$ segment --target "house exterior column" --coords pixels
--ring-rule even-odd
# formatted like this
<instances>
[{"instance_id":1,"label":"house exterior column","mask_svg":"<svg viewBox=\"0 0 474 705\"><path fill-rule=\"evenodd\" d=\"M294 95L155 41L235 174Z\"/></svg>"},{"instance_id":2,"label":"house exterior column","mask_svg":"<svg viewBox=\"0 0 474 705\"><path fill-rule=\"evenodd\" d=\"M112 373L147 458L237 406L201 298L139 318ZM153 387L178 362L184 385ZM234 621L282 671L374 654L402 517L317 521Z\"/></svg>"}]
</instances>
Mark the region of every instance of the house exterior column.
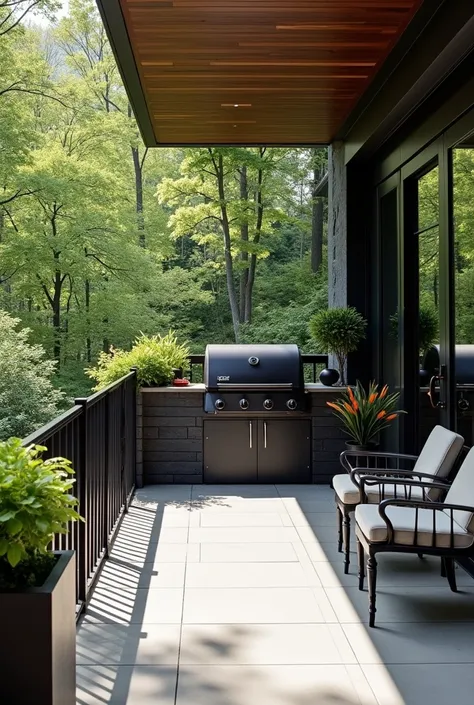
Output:
<instances>
[{"instance_id":1,"label":"house exterior column","mask_svg":"<svg viewBox=\"0 0 474 705\"><path fill-rule=\"evenodd\" d=\"M346 167L344 159L344 142L335 142L329 146L328 163L328 303L330 308L347 306L347 180Z\"/></svg>"}]
</instances>

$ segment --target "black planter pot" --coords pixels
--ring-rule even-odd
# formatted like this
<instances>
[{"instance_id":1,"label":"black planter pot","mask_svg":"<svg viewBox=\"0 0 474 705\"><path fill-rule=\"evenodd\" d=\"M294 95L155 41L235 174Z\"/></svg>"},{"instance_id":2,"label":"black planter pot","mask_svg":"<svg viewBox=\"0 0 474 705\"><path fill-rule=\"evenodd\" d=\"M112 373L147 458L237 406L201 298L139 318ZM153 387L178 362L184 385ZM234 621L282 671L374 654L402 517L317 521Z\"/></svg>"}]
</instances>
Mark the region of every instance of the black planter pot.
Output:
<instances>
[{"instance_id":1,"label":"black planter pot","mask_svg":"<svg viewBox=\"0 0 474 705\"><path fill-rule=\"evenodd\" d=\"M339 371L335 369L323 369L320 374L319 377L321 383L326 386L332 386L336 384L339 380L340 376Z\"/></svg>"},{"instance_id":2,"label":"black planter pot","mask_svg":"<svg viewBox=\"0 0 474 705\"><path fill-rule=\"evenodd\" d=\"M374 451L378 449L379 444L375 442L372 442L364 445L360 445L356 444L346 441L346 446L348 450L355 452L361 452Z\"/></svg>"},{"instance_id":3,"label":"black planter pot","mask_svg":"<svg viewBox=\"0 0 474 705\"><path fill-rule=\"evenodd\" d=\"M0 689L0 701L6 705L75 705L76 655L76 580L75 555L72 550L57 553L58 559L43 587L28 589L22 592L0 594L0 621L3 636L0 642L0 659L2 674Z\"/></svg>"}]
</instances>

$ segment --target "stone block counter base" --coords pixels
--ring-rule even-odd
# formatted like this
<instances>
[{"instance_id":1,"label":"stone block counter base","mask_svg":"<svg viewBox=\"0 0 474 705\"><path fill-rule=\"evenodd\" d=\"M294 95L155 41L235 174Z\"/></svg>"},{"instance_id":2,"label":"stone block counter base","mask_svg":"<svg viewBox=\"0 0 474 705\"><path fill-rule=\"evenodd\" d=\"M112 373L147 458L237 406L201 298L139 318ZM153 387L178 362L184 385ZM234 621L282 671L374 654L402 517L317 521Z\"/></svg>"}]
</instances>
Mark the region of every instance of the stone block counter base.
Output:
<instances>
[{"instance_id":1,"label":"stone block counter base","mask_svg":"<svg viewBox=\"0 0 474 705\"><path fill-rule=\"evenodd\" d=\"M164 387L142 389L138 394L137 405L137 478L139 486L154 484L197 484L203 482L203 420L215 418L203 411L204 384L193 384L186 388ZM316 484L328 484L334 475L340 472L339 455L345 447L345 436L338 421L327 406L325 402L336 399L341 390L337 387L329 388L319 384L306 384L308 398L308 412L299 418L310 418L312 429L311 445L312 469L312 481Z\"/></svg>"}]
</instances>

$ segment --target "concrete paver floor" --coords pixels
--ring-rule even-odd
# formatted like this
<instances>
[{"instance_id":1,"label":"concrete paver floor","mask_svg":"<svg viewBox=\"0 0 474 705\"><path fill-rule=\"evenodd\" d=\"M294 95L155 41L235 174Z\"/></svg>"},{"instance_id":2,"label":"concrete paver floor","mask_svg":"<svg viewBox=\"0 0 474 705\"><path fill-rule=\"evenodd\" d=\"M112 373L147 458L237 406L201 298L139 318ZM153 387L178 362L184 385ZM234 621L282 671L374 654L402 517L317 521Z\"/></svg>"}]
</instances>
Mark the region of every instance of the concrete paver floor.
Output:
<instances>
[{"instance_id":1,"label":"concrete paver floor","mask_svg":"<svg viewBox=\"0 0 474 705\"><path fill-rule=\"evenodd\" d=\"M376 629L367 628L367 593L358 591L354 551L349 575L343 575L342 556L338 553L333 491L323 486L151 486L138 491L123 524L78 631L78 705L338 705L473 705L474 693L474 581L458 568L459 594L453 594L439 574L439 559L380 555Z\"/></svg>"}]
</instances>

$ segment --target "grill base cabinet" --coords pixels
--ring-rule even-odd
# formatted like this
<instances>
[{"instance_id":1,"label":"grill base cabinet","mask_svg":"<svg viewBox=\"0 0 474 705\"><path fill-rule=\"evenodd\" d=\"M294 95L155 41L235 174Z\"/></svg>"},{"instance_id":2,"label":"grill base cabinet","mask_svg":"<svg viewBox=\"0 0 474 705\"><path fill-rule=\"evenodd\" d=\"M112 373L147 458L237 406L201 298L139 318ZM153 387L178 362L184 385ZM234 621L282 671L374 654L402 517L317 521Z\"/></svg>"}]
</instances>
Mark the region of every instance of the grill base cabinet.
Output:
<instances>
[{"instance_id":1,"label":"grill base cabinet","mask_svg":"<svg viewBox=\"0 0 474 705\"><path fill-rule=\"evenodd\" d=\"M250 419L204 419L204 483L228 483L232 484L249 483L311 483L311 423L309 419Z\"/></svg>"}]
</instances>

